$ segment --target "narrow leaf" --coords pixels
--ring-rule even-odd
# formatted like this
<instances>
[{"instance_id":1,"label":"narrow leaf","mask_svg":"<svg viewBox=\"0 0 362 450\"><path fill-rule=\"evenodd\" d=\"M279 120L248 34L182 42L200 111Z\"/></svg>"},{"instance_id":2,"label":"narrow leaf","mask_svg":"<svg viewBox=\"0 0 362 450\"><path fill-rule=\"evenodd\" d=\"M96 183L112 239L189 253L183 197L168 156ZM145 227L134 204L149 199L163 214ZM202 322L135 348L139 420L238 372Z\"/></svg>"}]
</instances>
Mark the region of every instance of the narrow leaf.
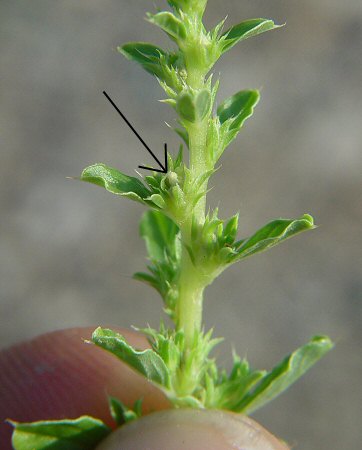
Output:
<instances>
[{"instance_id":1,"label":"narrow leaf","mask_svg":"<svg viewBox=\"0 0 362 450\"><path fill-rule=\"evenodd\" d=\"M134 409L129 408L122 402L120 400L113 397L109 397L109 404L110 410L112 417L119 426L129 422L138 418L141 416L141 411L142 399L136 401Z\"/></svg>"},{"instance_id":2,"label":"narrow leaf","mask_svg":"<svg viewBox=\"0 0 362 450\"><path fill-rule=\"evenodd\" d=\"M112 431L102 421L88 416L83 416L74 420L46 421L42 421L30 423L23 423L11 422L15 428L12 439L12 443L14 450L77 450L92 450Z\"/></svg>"},{"instance_id":3,"label":"narrow leaf","mask_svg":"<svg viewBox=\"0 0 362 450\"><path fill-rule=\"evenodd\" d=\"M251 19L240 23L232 27L224 33L222 34L220 42L221 52L224 53L235 45L239 42L246 39L250 37L256 36L264 32L275 29L280 27L279 25L275 25L274 21L261 18L256 19Z\"/></svg>"},{"instance_id":4,"label":"narrow leaf","mask_svg":"<svg viewBox=\"0 0 362 450\"><path fill-rule=\"evenodd\" d=\"M183 146L181 143L176 159L175 158L174 162L169 162L169 166L171 167L172 166L174 170L180 167L182 167L183 161ZM186 133L187 135L187 132Z\"/></svg>"},{"instance_id":5,"label":"narrow leaf","mask_svg":"<svg viewBox=\"0 0 362 450\"><path fill-rule=\"evenodd\" d=\"M218 407L224 409L228 409L239 413L239 406L238 404L241 398L243 398L247 392L251 390L265 375L265 371L253 371L245 376L241 376L233 380L228 380L224 382L221 386L217 386L216 391L220 399Z\"/></svg>"},{"instance_id":6,"label":"narrow leaf","mask_svg":"<svg viewBox=\"0 0 362 450\"><path fill-rule=\"evenodd\" d=\"M135 349L126 342L123 336L109 329L103 329L99 327L93 333L92 338L92 342L98 346L112 353L140 374L144 376L150 381L158 385L168 388L170 383L170 377L169 372L164 362L157 353L150 349L140 351Z\"/></svg>"},{"instance_id":7,"label":"narrow leaf","mask_svg":"<svg viewBox=\"0 0 362 450\"><path fill-rule=\"evenodd\" d=\"M87 182L103 187L108 191L114 194L127 197L138 202L145 203L145 199L151 195L151 193L138 178L128 176L116 169L108 167L105 165L100 163L88 167L82 171L80 179Z\"/></svg>"},{"instance_id":8,"label":"narrow leaf","mask_svg":"<svg viewBox=\"0 0 362 450\"><path fill-rule=\"evenodd\" d=\"M227 245L232 245L235 240L237 234L238 228L238 226L239 214L235 214L227 223L224 228L223 234L224 240Z\"/></svg>"},{"instance_id":9,"label":"narrow leaf","mask_svg":"<svg viewBox=\"0 0 362 450\"><path fill-rule=\"evenodd\" d=\"M133 276L134 279L140 281L141 281L149 285L159 291L160 291L160 287L159 282L155 277L147 273L140 272L136 272Z\"/></svg>"},{"instance_id":10,"label":"narrow leaf","mask_svg":"<svg viewBox=\"0 0 362 450\"><path fill-rule=\"evenodd\" d=\"M234 260L239 260L247 257L253 254L261 252L266 250L303 231L315 228L312 216L305 214L299 219L294 220L282 219L273 221L266 225L249 238L241 241L241 246L236 249L238 255L234 255Z\"/></svg>"},{"instance_id":11,"label":"narrow leaf","mask_svg":"<svg viewBox=\"0 0 362 450\"><path fill-rule=\"evenodd\" d=\"M188 148L189 146L189 137L188 132L184 129L174 128L174 130L183 140L187 146Z\"/></svg>"},{"instance_id":12,"label":"narrow leaf","mask_svg":"<svg viewBox=\"0 0 362 450\"><path fill-rule=\"evenodd\" d=\"M273 399L285 390L299 378L322 357L335 346L327 336L315 336L311 341L288 356L278 365L273 369L261 380L252 393L247 395L240 405L239 411L244 413L249 414L260 408Z\"/></svg>"}]
</instances>

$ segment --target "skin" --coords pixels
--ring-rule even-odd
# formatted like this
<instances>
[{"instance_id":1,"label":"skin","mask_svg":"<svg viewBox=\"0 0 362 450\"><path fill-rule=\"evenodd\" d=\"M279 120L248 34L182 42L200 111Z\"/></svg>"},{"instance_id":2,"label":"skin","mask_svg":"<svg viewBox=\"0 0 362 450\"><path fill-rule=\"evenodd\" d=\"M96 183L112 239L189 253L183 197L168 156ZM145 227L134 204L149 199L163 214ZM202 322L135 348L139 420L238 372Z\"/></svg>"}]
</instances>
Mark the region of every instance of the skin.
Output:
<instances>
[{"instance_id":1,"label":"skin","mask_svg":"<svg viewBox=\"0 0 362 450\"><path fill-rule=\"evenodd\" d=\"M99 446L98 450L134 449L165 450L193 449L228 450L241 448L245 450L289 450L281 443L255 422L243 416L217 411L162 411L171 407L168 400L155 388L142 377L136 374L113 356L91 344L86 344L83 339L89 339L95 327L69 329L52 332L13 346L0 352L0 441L2 450L11 450L11 435L12 427L4 421L8 418L21 422L51 419L74 418L84 415L90 415L101 419L110 426L115 426L108 411L107 395L111 395L130 405L143 396L144 414L161 410L126 426L114 433ZM149 348L146 338L130 330L118 329L134 347ZM249 435L249 441L242 440Z\"/></svg>"},{"instance_id":2,"label":"skin","mask_svg":"<svg viewBox=\"0 0 362 450\"><path fill-rule=\"evenodd\" d=\"M121 428L112 434L98 446L96 450L206 450L288 450L289 448L272 435L256 422L245 416L224 411L213 410L174 409L169 411L161 411L144 417Z\"/></svg>"}]
</instances>

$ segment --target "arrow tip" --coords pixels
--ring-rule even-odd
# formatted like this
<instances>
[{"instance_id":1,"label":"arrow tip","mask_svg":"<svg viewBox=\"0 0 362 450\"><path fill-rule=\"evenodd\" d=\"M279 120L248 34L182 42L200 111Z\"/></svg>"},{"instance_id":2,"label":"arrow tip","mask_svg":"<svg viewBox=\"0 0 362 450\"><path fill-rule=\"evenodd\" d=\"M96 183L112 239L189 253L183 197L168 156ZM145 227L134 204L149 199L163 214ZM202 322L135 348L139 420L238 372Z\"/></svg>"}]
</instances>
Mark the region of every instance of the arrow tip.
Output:
<instances>
[{"instance_id":1,"label":"arrow tip","mask_svg":"<svg viewBox=\"0 0 362 450\"><path fill-rule=\"evenodd\" d=\"M145 166L143 166L139 165L138 167L143 169L157 172L166 174L168 171L168 154L167 143L165 143L164 146L164 164L161 164L159 160L157 158L157 161L161 169L157 169Z\"/></svg>"}]
</instances>

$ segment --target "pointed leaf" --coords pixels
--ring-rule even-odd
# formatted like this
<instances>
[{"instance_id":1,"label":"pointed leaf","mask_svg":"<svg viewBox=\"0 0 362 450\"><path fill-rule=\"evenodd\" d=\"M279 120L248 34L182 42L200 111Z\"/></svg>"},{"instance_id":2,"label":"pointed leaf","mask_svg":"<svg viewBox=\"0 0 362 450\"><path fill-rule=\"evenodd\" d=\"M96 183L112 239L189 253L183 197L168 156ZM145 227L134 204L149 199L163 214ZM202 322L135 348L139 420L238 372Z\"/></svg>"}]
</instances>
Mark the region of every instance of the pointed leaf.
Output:
<instances>
[{"instance_id":1,"label":"pointed leaf","mask_svg":"<svg viewBox=\"0 0 362 450\"><path fill-rule=\"evenodd\" d=\"M238 228L238 226L239 214L235 214L234 216L230 218L230 219L225 226L223 233L224 240L226 245L232 245L234 242L237 234Z\"/></svg>"},{"instance_id":2,"label":"pointed leaf","mask_svg":"<svg viewBox=\"0 0 362 450\"><path fill-rule=\"evenodd\" d=\"M186 38L186 30L185 26L180 19L178 19L175 15L170 12L165 11L154 15L149 14L148 17L150 22L158 26L164 31L172 38L176 40L182 40Z\"/></svg>"},{"instance_id":3,"label":"pointed leaf","mask_svg":"<svg viewBox=\"0 0 362 450\"><path fill-rule=\"evenodd\" d=\"M83 416L75 420L43 421L28 423L23 423L11 422L15 428L12 439L12 443L14 450L46 450L50 449L55 450L92 450L112 431L102 421L88 416Z\"/></svg>"},{"instance_id":4,"label":"pointed leaf","mask_svg":"<svg viewBox=\"0 0 362 450\"><path fill-rule=\"evenodd\" d=\"M160 289L158 280L153 276L147 273L140 272L136 272L133 276L134 279L140 281L141 281L149 285L159 291Z\"/></svg>"},{"instance_id":5,"label":"pointed leaf","mask_svg":"<svg viewBox=\"0 0 362 450\"><path fill-rule=\"evenodd\" d=\"M252 393L247 395L240 405L238 411L249 414L260 408L273 399L285 390L299 378L324 355L333 348L334 345L328 337L324 336L315 336L309 343L298 349L288 356L278 365L273 369L261 380Z\"/></svg>"},{"instance_id":6,"label":"pointed leaf","mask_svg":"<svg viewBox=\"0 0 362 450\"><path fill-rule=\"evenodd\" d=\"M256 36L264 32L275 29L281 26L275 25L274 21L261 18L256 19L251 19L240 23L232 27L224 33L222 34L220 42L221 52L224 53L235 45L239 42L253 36Z\"/></svg>"},{"instance_id":7,"label":"pointed leaf","mask_svg":"<svg viewBox=\"0 0 362 450\"><path fill-rule=\"evenodd\" d=\"M127 423L140 417L142 412L141 411L142 399L136 401L133 409L129 408L120 400L113 397L108 397L110 410L112 417L119 426L123 425Z\"/></svg>"},{"instance_id":8,"label":"pointed leaf","mask_svg":"<svg viewBox=\"0 0 362 450\"><path fill-rule=\"evenodd\" d=\"M183 161L183 145L181 144L179 148L179 151L175 160L172 165L172 162L169 163L170 167L171 167L171 163L174 171L176 169L182 167Z\"/></svg>"},{"instance_id":9,"label":"pointed leaf","mask_svg":"<svg viewBox=\"0 0 362 450\"><path fill-rule=\"evenodd\" d=\"M234 411L239 413L239 402L245 395L248 392L265 376L266 371L253 371L245 376L241 376L235 379L226 381L219 386L217 386L216 391L220 398L218 407L222 409L226 409Z\"/></svg>"},{"instance_id":10,"label":"pointed leaf","mask_svg":"<svg viewBox=\"0 0 362 450\"><path fill-rule=\"evenodd\" d=\"M183 140L187 146L188 148L189 146L189 137L188 132L184 129L174 128L174 130Z\"/></svg>"},{"instance_id":11,"label":"pointed leaf","mask_svg":"<svg viewBox=\"0 0 362 450\"><path fill-rule=\"evenodd\" d=\"M168 104L168 105L174 107L172 108L176 108L177 103L176 100L169 98L165 99L159 100L161 103Z\"/></svg>"},{"instance_id":12,"label":"pointed leaf","mask_svg":"<svg viewBox=\"0 0 362 450\"><path fill-rule=\"evenodd\" d=\"M315 228L312 216L305 214L299 219L292 220L284 219L275 220L266 225L249 238L241 241L241 246L236 249L237 255L233 255L233 260L239 260L247 257L253 254L261 252L266 250L303 231Z\"/></svg>"},{"instance_id":13,"label":"pointed leaf","mask_svg":"<svg viewBox=\"0 0 362 450\"><path fill-rule=\"evenodd\" d=\"M116 169L108 167L105 165L100 163L88 167L82 171L80 179L87 182L103 187L108 191L114 194L127 197L138 202L145 203L145 199L151 195L151 193L138 178L128 176Z\"/></svg>"},{"instance_id":14,"label":"pointed leaf","mask_svg":"<svg viewBox=\"0 0 362 450\"><path fill-rule=\"evenodd\" d=\"M150 381L158 385L168 388L170 384L170 377L169 372L164 362L157 353L150 349L140 351L135 349L126 342L123 336L109 329L103 329L99 327L93 333L92 338L92 342L98 346L112 353L140 374L144 376Z\"/></svg>"}]
</instances>

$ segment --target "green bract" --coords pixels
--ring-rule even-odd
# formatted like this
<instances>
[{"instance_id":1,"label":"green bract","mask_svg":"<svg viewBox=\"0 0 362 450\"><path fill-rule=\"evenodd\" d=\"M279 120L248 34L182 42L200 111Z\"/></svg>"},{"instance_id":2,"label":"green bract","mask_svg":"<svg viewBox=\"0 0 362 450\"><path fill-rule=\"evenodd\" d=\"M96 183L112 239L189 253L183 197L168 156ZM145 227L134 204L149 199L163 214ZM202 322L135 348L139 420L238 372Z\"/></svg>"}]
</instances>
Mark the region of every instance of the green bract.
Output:
<instances>
[{"instance_id":1,"label":"green bract","mask_svg":"<svg viewBox=\"0 0 362 450\"><path fill-rule=\"evenodd\" d=\"M113 397L109 397L109 404L110 410L112 417L117 425L122 425L126 423L136 419L142 416L142 399L137 400L134 405L133 410L125 405L119 400Z\"/></svg>"},{"instance_id":2,"label":"green bract","mask_svg":"<svg viewBox=\"0 0 362 450\"><path fill-rule=\"evenodd\" d=\"M123 336L110 330L98 328L93 334L91 342L113 354L164 392L176 407L219 408L238 412L251 413L271 400L301 376L333 346L328 337L317 337L288 356L271 371L253 369L235 354L231 373L219 368L209 353L221 340L212 338L212 330L205 332L202 325L203 290L229 266L250 256L266 250L303 231L314 228L313 218L306 214L296 219L279 219L271 221L249 237L240 238L237 214L226 220L219 218L217 209L206 211L206 201L209 179L217 169L217 164L224 151L252 115L260 97L258 90L242 90L223 101L215 102L220 80L215 80L210 72L213 66L222 55L241 41L279 27L271 20L258 18L244 21L224 31L224 19L212 30L206 31L202 20L207 0L168 0L172 11L159 11L155 14L148 14L148 20L169 36L177 50L168 51L146 42L131 42L119 47L119 51L127 58L137 63L156 78L166 95L163 101L174 109L179 117L175 130L182 138L188 150L188 157L184 158L183 145L176 156L168 156L168 172L149 175L142 179L129 176L116 169L100 164L89 166L81 174L81 180L100 186L115 195L137 201L150 209L144 213L140 227L140 234L145 241L149 259L148 272L138 272L133 276L156 289L162 297L165 311L174 323L174 328L166 328L162 322L158 331L150 328L139 330L147 335L152 348L145 350L137 349L128 344ZM13 443L16 450L32 449L93 448L88 442L95 443L110 431L96 419L81 418L76 421L46 422L31 424L15 424ZM109 399L112 417L119 425L141 416L141 401L132 408L113 398Z\"/></svg>"}]
</instances>

